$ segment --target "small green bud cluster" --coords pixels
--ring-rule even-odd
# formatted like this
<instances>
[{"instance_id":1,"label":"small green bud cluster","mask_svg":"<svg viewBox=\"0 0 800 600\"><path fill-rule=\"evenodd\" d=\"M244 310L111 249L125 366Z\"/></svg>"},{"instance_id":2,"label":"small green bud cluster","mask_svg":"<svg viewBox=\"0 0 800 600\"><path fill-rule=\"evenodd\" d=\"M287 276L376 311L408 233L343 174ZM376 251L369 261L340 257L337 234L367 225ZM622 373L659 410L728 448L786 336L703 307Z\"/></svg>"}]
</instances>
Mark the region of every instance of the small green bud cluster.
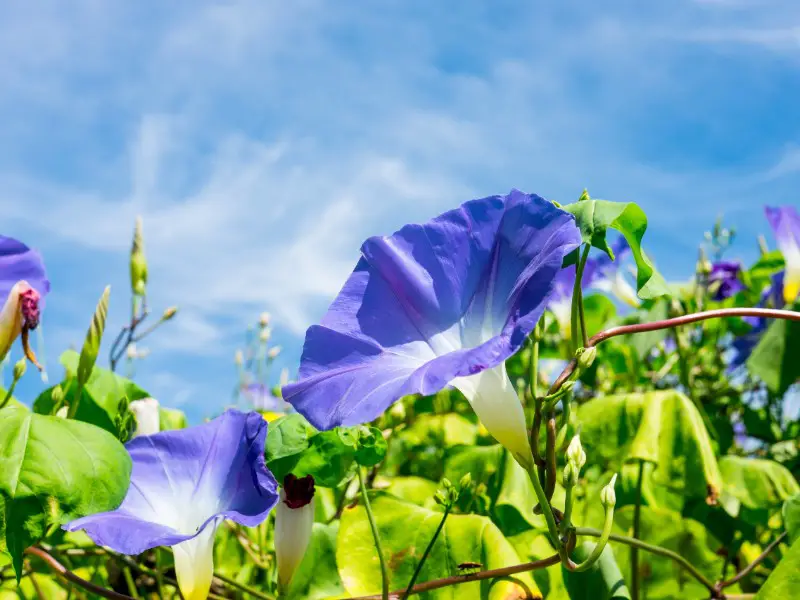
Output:
<instances>
[{"instance_id":1,"label":"small green bud cluster","mask_svg":"<svg viewBox=\"0 0 800 600\"><path fill-rule=\"evenodd\" d=\"M472 488L472 481L471 474L467 473L461 479L457 487L450 482L447 478L443 479L441 488L435 493L434 498L435 502L448 510L452 509L458 501L461 494Z\"/></svg>"},{"instance_id":2,"label":"small green bud cluster","mask_svg":"<svg viewBox=\"0 0 800 600\"><path fill-rule=\"evenodd\" d=\"M566 487L573 487L577 484L580 472L586 462L586 455L581 444L579 435L575 435L567 447L566 453L567 463L563 472L563 485Z\"/></svg>"}]
</instances>

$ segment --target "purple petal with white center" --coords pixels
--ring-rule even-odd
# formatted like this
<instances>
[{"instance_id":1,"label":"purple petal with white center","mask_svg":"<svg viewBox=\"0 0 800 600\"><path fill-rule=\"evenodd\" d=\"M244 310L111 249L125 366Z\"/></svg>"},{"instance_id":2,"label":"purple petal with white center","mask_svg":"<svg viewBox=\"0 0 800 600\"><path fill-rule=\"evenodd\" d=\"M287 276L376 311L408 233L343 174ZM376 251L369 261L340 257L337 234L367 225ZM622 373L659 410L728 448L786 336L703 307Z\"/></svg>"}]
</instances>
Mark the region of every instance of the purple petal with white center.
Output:
<instances>
[{"instance_id":1,"label":"purple petal with white center","mask_svg":"<svg viewBox=\"0 0 800 600\"><path fill-rule=\"evenodd\" d=\"M264 451L268 423L258 414L229 410L213 421L195 427L133 438L126 446L133 462L131 481L127 496L116 510L89 516L68 523L64 528L69 531L84 530L95 543L124 554L135 555L156 546L174 546L178 579L187 600L206 597L211 580L210 565L215 528L225 518L247 526L256 526L265 519L278 500L277 483L265 466Z\"/></svg>"},{"instance_id":2,"label":"purple petal with white center","mask_svg":"<svg viewBox=\"0 0 800 600\"><path fill-rule=\"evenodd\" d=\"M781 207L765 207L766 216L773 231L776 241L785 261L784 287L783 303L792 304L800 295L800 217L794 207L789 206Z\"/></svg>"},{"instance_id":3,"label":"purple petal with white center","mask_svg":"<svg viewBox=\"0 0 800 600\"><path fill-rule=\"evenodd\" d=\"M362 245L362 258L320 324L311 327L307 332L298 381L283 388L283 397L319 429L370 422L401 397L412 393L432 394L451 384L465 392L486 428L520 460L528 460L519 436L524 437L524 414L504 368L504 361L519 349L547 306L564 257L580 245L580 234L572 216L542 198L514 190L508 195L470 201L422 225L407 225L392 236L370 238Z\"/></svg>"}]
</instances>

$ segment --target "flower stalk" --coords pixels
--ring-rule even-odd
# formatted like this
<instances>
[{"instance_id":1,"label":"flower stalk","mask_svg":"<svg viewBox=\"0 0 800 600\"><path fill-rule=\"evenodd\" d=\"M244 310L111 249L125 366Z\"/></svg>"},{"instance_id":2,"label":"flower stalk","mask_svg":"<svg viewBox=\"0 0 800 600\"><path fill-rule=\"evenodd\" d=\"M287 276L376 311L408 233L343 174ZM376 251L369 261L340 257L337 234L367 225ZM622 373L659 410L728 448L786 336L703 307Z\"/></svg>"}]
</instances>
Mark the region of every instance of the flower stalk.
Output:
<instances>
[{"instance_id":1,"label":"flower stalk","mask_svg":"<svg viewBox=\"0 0 800 600\"><path fill-rule=\"evenodd\" d=\"M610 482L601 492L601 500L605 508L605 517L602 532L599 540L592 551L589 557L584 561L574 566L572 570L578 572L586 571L599 559L609 540L613 523L614 510L616 499L614 488L618 474L614 474Z\"/></svg>"},{"instance_id":2,"label":"flower stalk","mask_svg":"<svg viewBox=\"0 0 800 600\"><path fill-rule=\"evenodd\" d=\"M364 480L363 469L359 465L357 472L361 494L364 504L366 514L372 533L380 564L382 584L382 594L381 596L383 600L389 600L389 577L388 570L383 552L381 546L380 537L375 518L371 508Z\"/></svg>"}]
</instances>

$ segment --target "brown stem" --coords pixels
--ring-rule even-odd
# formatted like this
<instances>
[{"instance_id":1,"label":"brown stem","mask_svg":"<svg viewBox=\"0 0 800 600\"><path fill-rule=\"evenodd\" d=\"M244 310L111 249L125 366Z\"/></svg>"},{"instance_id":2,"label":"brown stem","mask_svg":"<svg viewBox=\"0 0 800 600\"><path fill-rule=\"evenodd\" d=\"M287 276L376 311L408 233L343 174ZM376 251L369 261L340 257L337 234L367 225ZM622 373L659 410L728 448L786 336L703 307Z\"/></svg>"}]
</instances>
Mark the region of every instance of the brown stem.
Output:
<instances>
[{"instance_id":1,"label":"brown stem","mask_svg":"<svg viewBox=\"0 0 800 600\"><path fill-rule=\"evenodd\" d=\"M549 567L557 564L561 561L558 555L554 555L545 559L497 569L483 571L473 574L457 575L446 578L431 581L415 585L412 590L412 594L417 594L445 587L474 581L504 577L515 574ZM348 600L381 600L381 594L348 598ZM399 600L405 592L404 589L391 592L389 596L392 600Z\"/></svg>"},{"instance_id":2,"label":"brown stem","mask_svg":"<svg viewBox=\"0 0 800 600\"><path fill-rule=\"evenodd\" d=\"M596 346L601 342L614 337L622 335L647 332L679 326L716 318L737 317L754 317L783 319L800 322L800 312L775 309L745 308L729 308L712 310L679 316L674 318L651 322L619 326L600 332L589 339L586 347ZM552 394L559 390L564 383L574 371L577 364L576 360L572 359L562 372L549 390L548 395Z\"/></svg>"},{"instance_id":3,"label":"brown stem","mask_svg":"<svg viewBox=\"0 0 800 600\"><path fill-rule=\"evenodd\" d=\"M719 591L736 583L745 577L773 551L787 536L787 532L784 532L775 540L751 563L729 580L718 582L715 587Z\"/></svg>"},{"instance_id":4,"label":"brown stem","mask_svg":"<svg viewBox=\"0 0 800 600\"><path fill-rule=\"evenodd\" d=\"M534 398L534 403L535 407L533 423L530 433L530 444L534 459L535 464L540 467L544 466L545 462L540 453L539 446L539 433L541 428L542 412L541 413L542 403L538 398Z\"/></svg>"},{"instance_id":5,"label":"brown stem","mask_svg":"<svg viewBox=\"0 0 800 600\"><path fill-rule=\"evenodd\" d=\"M31 547L25 550L25 553L30 555L35 556L45 562L52 570L65 579L101 597L113 600L135 600L130 596L118 593L96 585L83 579L70 571L48 553L36 547Z\"/></svg>"}]
</instances>

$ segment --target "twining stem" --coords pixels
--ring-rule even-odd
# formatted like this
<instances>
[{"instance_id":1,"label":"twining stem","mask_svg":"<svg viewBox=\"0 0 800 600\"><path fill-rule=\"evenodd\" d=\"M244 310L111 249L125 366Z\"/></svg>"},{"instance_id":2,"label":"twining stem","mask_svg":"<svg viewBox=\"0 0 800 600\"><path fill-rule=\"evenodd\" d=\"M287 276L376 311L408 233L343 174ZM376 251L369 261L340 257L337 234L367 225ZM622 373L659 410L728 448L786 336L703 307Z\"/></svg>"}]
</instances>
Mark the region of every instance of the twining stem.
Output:
<instances>
[{"instance_id":1,"label":"twining stem","mask_svg":"<svg viewBox=\"0 0 800 600\"><path fill-rule=\"evenodd\" d=\"M678 554L670 550L643 542L627 536L618 535L613 533L609 535L609 540L625 544L631 546L635 546L650 553L669 558L677 563L694 577L699 582L711 592L713 598L719 597L717 592L713 583L709 580L700 572L687 560ZM576 536L602 537L603 533L599 529L579 527L575 529Z\"/></svg>"},{"instance_id":2,"label":"twining stem","mask_svg":"<svg viewBox=\"0 0 800 600\"><path fill-rule=\"evenodd\" d=\"M545 559L476 573L452 576L415 585L412 591L413 595L441 588L480 580L500 578L519 573L541 569L556 565L561 561L559 555L554 555ZM381 600L381 595L372 595L348 598L348 600ZM391 591L390 598L399 599L406 590Z\"/></svg>"},{"instance_id":3,"label":"twining stem","mask_svg":"<svg viewBox=\"0 0 800 600\"><path fill-rule=\"evenodd\" d=\"M638 460L638 465L636 489L633 520L633 536L636 540L640 538L641 522L642 489L644 470L644 460ZM640 587L638 561L638 547L632 545L630 550L631 570L631 587L630 591L632 600L639 600L639 589Z\"/></svg>"},{"instance_id":4,"label":"twining stem","mask_svg":"<svg viewBox=\"0 0 800 600\"><path fill-rule=\"evenodd\" d=\"M547 417L546 428L546 448L545 453L546 467L546 474L545 495L549 502L554 494L556 483L556 423L554 414L551 410Z\"/></svg>"},{"instance_id":5,"label":"twining stem","mask_svg":"<svg viewBox=\"0 0 800 600\"><path fill-rule=\"evenodd\" d=\"M589 339L585 347L593 347L602 342L617 336L660 330L716 318L737 317L777 318L800 322L800 313L786 310L755 308L727 308L700 312L663 320L646 323L641 323L619 326L600 332ZM548 391L548 395L555 393L573 373L577 365L577 359L572 359L559 376Z\"/></svg>"},{"instance_id":6,"label":"twining stem","mask_svg":"<svg viewBox=\"0 0 800 600\"><path fill-rule=\"evenodd\" d=\"M76 575L65 567L53 557L42 549L35 547L28 547L24 553L35 556L45 562L49 568L56 572L61 577L101 597L113 600L134 600L131 596L125 595L96 585Z\"/></svg>"},{"instance_id":7,"label":"twining stem","mask_svg":"<svg viewBox=\"0 0 800 600\"><path fill-rule=\"evenodd\" d=\"M583 252L576 265L576 273L572 297L571 314L571 331L572 345L573 353L579 346L578 322L580 317L581 324L585 325L585 318L583 313L583 309L581 289L581 283L584 267L589 255L590 245L586 244ZM586 330L582 328L583 346L586 347L588 342Z\"/></svg>"},{"instance_id":8,"label":"twining stem","mask_svg":"<svg viewBox=\"0 0 800 600\"><path fill-rule=\"evenodd\" d=\"M733 585L745 577L773 551L780 543L784 541L788 534L785 530L781 535L777 538L751 563L731 579L719 582L715 587L718 592L719 592L726 587Z\"/></svg>"},{"instance_id":9,"label":"twining stem","mask_svg":"<svg viewBox=\"0 0 800 600\"><path fill-rule=\"evenodd\" d=\"M574 492L575 485L565 485L565 508L563 517L560 523L560 532L565 535L569 528L574 504Z\"/></svg>"},{"instance_id":10,"label":"twining stem","mask_svg":"<svg viewBox=\"0 0 800 600\"><path fill-rule=\"evenodd\" d=\"M528 470L529 477L533 485L536 496L546 521L552 544L557 548L560 557L567 563L569 559L559 536L558 529L553 512L539 478L538 473L532 465Z\"/></svg>"},{"instance_id":11,"label":"twining stem","mask_svg":"<svg viewBox=\"0 0 800 600\"><path fill-rule=\"evenodd\" d=\"M422 556L418 564L402 598L404 600L412 594L412 591L424 564L445 524L446 520L452 507L446 506L441 520Z\"/></svg>"},{"instance_id":12,"label":"twining stem","mask_svg":"<svg viewBox=\"0 0 800 600\"><path fill-rule=\"evenodd\" d=\"M613 526L614 504L606 505L603 528L599 536L599 540L588 557L582 562L574 566L572 570L578 572L586 571L599 560L611 536L611 530Z\"/></svg>"},{"instance_id":13,"label":"twining stem","mask_svg":"<svg viewBox=\"0 0 800 600\"><path fill-rule=\"evenodd\" d=\"M216 571L213 576L231 587L239 590L255 598L262 600L275 600L273 596L263 593L237 581L221 574Z\"/></svg>"},{"instance_id":14,"label":"twining stem","mask_svg":"<svg viewBox=\"0 0 800 600\"><path fill-rule=\"evenodd\" d=\"M367 491L364 480L362 469L359 465L357 471L361 493L367 517L369 522L378 556L380 565L382 581L382 600L389 600L389 576L385 558L382 551L379 533L369 500Z\"/></svg>"},{"instance_id":15,"label":"twining stem","mask_svg":"<svg viewBox=\"0 0 800 600\"><path fill-rule=\"evenodd\" d=\"M0 409L4 408L9 402L12 397L17 383L19 379L18 377L14 376L12 382L3 399L0 403Z\"/></svg>"}]
</instances>

